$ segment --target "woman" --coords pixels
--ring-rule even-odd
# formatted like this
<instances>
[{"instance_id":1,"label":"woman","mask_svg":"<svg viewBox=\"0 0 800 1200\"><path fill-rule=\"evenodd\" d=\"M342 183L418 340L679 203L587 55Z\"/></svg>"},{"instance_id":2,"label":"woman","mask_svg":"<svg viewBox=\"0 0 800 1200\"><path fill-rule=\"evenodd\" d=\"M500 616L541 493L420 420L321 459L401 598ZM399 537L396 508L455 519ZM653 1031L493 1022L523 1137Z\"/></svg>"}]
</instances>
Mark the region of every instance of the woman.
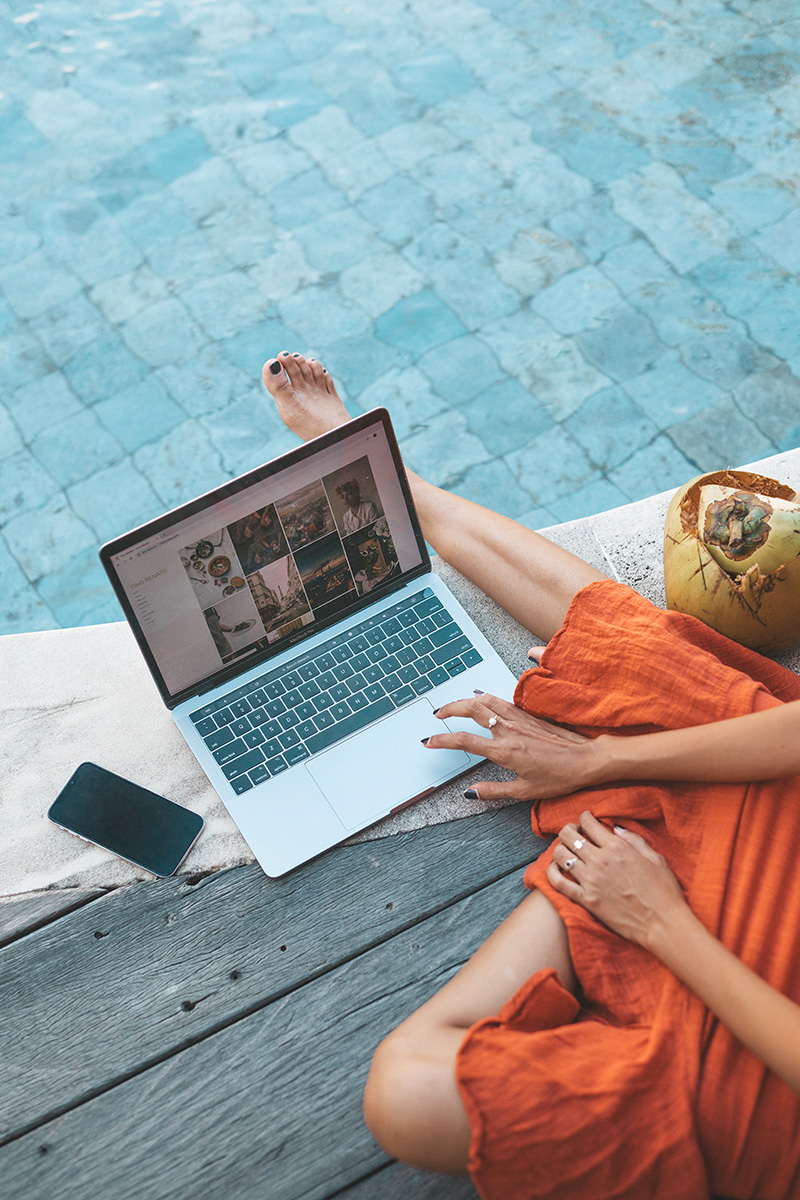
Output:
<instances>
[{"instance_id":1,"label":"woman","mask_svg":"<svg viewBox=\"0 0 800 1200\"><path fill-rule=\"evenodd\" d=\"M699 1200L712 1194L773 1200L800 1195L800 900L800 787L800 678L682 615L661 612L545 538L408 474L426 540L513 616L550 645L520 683L513 704L485 695L443 706L438 716L469 715L492 736L432 734L428 748L459 747L482 754L517 773L512 784L480 783L476 795L534 800L533 830L558 838L525 875L531 893L443 989L399 1026L376 1050L365 1094L365 1117L372 1132L388 1153L428 1170L470 1174L482 1195L493 1200L551 1197ZM316 361L285 353L265 364L264 379L289 427L307 440L349 419L328 375Z\"/></svg>"}]
</instances>

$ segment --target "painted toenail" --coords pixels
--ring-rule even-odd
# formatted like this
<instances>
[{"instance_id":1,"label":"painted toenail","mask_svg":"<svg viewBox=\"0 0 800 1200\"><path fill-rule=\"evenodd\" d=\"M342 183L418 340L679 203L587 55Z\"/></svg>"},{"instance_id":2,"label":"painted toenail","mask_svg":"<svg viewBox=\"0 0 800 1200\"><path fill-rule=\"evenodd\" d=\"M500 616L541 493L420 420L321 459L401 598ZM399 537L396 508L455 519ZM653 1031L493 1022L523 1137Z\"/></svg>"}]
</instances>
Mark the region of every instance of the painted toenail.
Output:
<instances>
[{"instance_id":1,"label":"painted toenail","mask_svg":"<svg viewBox=\"0 0 800 1200\"><path fill-rule=\"evenodd\" d=\"M301 357L302 356L298 353L294 353L293 357L294 357L297 359Z\"/></svg>"},{"instance_id":2,"label":"painted toenail","mask_svg":"<svg viewBox=\"0 0 800 1200\"><path fill-rule=\"evenodd\" d=\"M271 373L276 374L280 373L282 369L281 365L277 360L271 364L270 369Z\"/></svg>"}]
</instances>

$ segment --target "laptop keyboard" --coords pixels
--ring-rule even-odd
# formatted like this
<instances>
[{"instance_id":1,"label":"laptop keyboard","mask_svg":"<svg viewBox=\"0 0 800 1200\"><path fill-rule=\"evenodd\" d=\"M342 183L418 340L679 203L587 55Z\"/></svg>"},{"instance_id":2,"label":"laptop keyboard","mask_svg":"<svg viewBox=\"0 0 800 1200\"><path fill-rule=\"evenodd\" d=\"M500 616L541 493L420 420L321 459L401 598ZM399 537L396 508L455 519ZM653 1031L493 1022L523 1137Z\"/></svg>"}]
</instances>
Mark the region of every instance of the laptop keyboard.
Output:
<instances>
[{"instance_id":1,"label":"laptop keyboard","mask_svg":"<svg viewBox=\"0 0 800 1200\"><path fill-rule=\"evenodd\" d=\"M298 657L289 666L267 673L189 716L236 793L241 793L337 742L483 660L481 656L430 588L426 588Z\"/></svg>"}]
</instances>

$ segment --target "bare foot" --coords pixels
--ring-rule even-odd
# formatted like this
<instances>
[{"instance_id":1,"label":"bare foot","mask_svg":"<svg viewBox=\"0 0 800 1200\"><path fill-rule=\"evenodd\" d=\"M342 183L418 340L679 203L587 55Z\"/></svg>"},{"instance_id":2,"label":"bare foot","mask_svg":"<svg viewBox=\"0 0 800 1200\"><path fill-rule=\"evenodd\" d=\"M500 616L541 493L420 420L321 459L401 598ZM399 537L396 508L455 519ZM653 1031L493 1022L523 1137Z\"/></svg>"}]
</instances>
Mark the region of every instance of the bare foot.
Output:
<instances>
[{"instance_id":1,"label":"bare foot","mask_svg":"<svg viewBox=\"0 0 800 1200\"><path fill-rule=\"evenodd\" d=\"M275 401L280 415L287 426L305 442L343 424L351 419L328 374L316 359L306 359L301 355L283 351L277 358L268 360L262 370L263 382Z\"/></svg>"}]
</instances>

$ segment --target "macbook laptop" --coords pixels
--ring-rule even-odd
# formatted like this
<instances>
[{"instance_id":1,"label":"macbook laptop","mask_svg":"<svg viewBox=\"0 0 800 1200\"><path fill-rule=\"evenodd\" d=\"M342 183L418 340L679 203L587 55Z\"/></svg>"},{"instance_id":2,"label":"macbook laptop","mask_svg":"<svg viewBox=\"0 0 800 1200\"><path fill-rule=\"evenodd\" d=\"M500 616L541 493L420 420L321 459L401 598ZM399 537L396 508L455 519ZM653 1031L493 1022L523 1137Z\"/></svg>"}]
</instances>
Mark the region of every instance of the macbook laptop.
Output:
<instances>
[{"instance_id":1,"label":"macbook laptop","mask_svg":"<svg viewBox=\"0 0 800 1200\"><path fill-rule=\"evenodd\" d=\"M432 710L478 689L511 698L516 680L446 586L433 573L387 410L376 409L104 545L100 556L167 708L267 875L278 876L424 795L480 760L461 751L425 749L420 740L442 729ZM447 721L448 728L476 728L471 722Z\"/></svg>"}]
</instances>

